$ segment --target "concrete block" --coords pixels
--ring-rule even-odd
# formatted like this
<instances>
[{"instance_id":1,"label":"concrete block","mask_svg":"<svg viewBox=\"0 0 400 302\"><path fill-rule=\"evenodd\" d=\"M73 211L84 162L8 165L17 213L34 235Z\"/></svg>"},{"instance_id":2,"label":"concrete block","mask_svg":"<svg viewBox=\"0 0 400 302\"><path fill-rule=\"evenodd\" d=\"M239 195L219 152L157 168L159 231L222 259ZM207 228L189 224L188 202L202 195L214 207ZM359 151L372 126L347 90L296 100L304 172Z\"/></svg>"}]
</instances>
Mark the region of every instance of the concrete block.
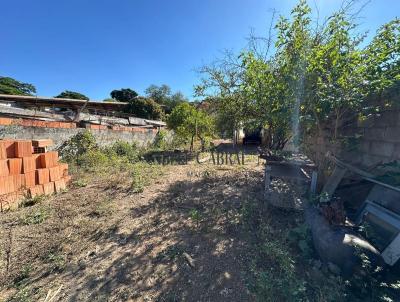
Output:
<instances>
[{"instance_id":1,"label":"concrete block","mask_svg":"<svg viewBox=\"0 0 400 302\"><path fill-rule=\"evenodd\" d=\"M370 154L378 156L381 156L391 158L395 150L395 144L393 143L381 141L372 141L371 143L370 150Z\"/></svg>"},{"instance_id":2,"label":"concrete block","mask_svg":"<svg viewBox=\"0 0 400 302\"><path fill-rule=\"evenodd\" d=\"M368 168L369 167L375 166L378 164L387 162L391 161L387 158L381 156L377 156L369 154L363 154L362 157L361 165L364 167Z\"/></svg>"},{"instance_id":3,"label":"concrete block","mask_svg":"<svg viewBox=\"0 0 400 302\"><path fill-rule=\"evenodd\" d=\"M375 127L373 128L369 128L365 129L365 133L364 138L368 140L385 140L385 133L386 127Z\"/></svg>"},{"instance_id":4,"label":"concrete block","mask_svg":"<svg viewBox=\"0 0 400 302\"><path fill-rule=\"evenodd\" d=\"M394 110L392 111L387 111L383 112L379 115L375 116L374 120L374 127L378 127L397 126L398 124L399 112Z\"/></svg>"},{"instance_id":5,"label":"concrete block","mask_svg":"<svg viewBox=\"0 0 400 302\"><path fill-rule=\"evenodd\" d=\"M384 140L388 142L400 143L400 127L388 127L385 129L385 133Z\"/></svg>"}]
</instances>

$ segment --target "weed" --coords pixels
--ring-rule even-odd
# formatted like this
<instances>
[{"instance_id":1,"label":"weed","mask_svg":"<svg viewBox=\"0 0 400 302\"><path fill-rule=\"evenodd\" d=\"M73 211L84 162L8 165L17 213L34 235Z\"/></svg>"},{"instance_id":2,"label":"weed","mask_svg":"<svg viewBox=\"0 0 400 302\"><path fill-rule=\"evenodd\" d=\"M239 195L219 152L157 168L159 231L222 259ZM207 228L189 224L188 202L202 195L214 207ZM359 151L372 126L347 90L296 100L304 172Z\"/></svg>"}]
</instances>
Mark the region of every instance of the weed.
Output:
<instances>
[{"instance_id":1,"label":"weed","mask_svg":"<svg viewBox=\"0 0 400 302\"><path fill-rule=\"evenodd\" d=\"M50 268L51 272L61 272L65 267L66 263L65 258L64 256L60 254L55 252L52 252L48 254L47 259L50 264Z\"/></svg>"},{"instance_id":2,"label":"weed","mask_svg":"<svg viewBox=\"0 0 400 302\"><path fill-rule=\"evenodd\" d=\"M14 280L14 283L17 288L20 287L25 284L31 273L33 269L32 265L28 264L27 264L23 266L17 276Z\"/></svg>"},{"instance_id":3,"label":"weed","mask_svg":"<svg viewBox=\"0 0 400 302\"><path fill-rule=\"evenodd\" d=\"M201 219L201 214L197 209L193 209L191 210L190 210L189 214L191 219L196 223L196 227L199 228L199 226Z\"/></svg>"},{"instance_id":4,"label":"weed","mask_svg":"<svg viewBox=\"0 0 400 302\"><path fill-rule=\"evenodd\" d=\"M113 155L115 155L119 157L125 157L129 162L134 163L138 161L140 156L139 157L140 154L138 149L135 143L130 143L122 141L116 141L112 146L105 149L104 152L109 155L112 159Z\"/></svg>"},{"instance_id":5,"label":"weed","mask_svg":"<svg viewBox=\"0 0 400 302\"><path fill-rule=\"evenodd\" d=\"M290 242L296 244L297 244L297 246L301 251L303 256L307 259L311 259L314 253L312 240L312 236L311 231L309 227L306 223L304 223L290 230L287 236L289 241Z\"/></svg>"},{"instance_id":6,"label":"weed","mask_svg":"<svg viewBox=\"0 0 400 302\"><path fill-rule=\"evenodd\" d=\"M77 134L69 139L68 141L64 142L62 146L58 150L62 159L68 162L73 162L77 160L80 156L91 151L98 149L95 138L90 131L86 130Z\"/></svg>"},{"instance_id":7,"label":"weed","mask_svg":"<svg viewBox=\"0 0 400 302\"><path fill-rule=\"evenodd\" d=\"M169 260L173 260L180 256L184 252L182 248L176 245L172 245L174 246L170 246L162 251L157 255L157 258L159 261L165 259Z\"/></svg>"},{"instance_id":8,"label":"weed","mask_svg":"<svg viewBox=\"0 0 400 302\"><path fill-rule=\"evenodd\" d=\"M44 208L40 208L40 209L34 211L27 214L22 220L23 224L27 225L31 225L43 223L49 216L48 210Z\"/></svg>"},{"instance_id":9,"label":"weed","mask_svg":"<svg viewBox=\"0 0 400 302\"><path fill-rule=\"evenodd\" d=\"M33 197L28 196L30 195L25 195L23 200L19 203L19 207L27 207L32 206L36 204L40 203L47 197L44 195L37 195Z\"/></svg>"},{"instance_id":10,"label":"weed","mask_svg":"<svg viewBox=\"0 0 400 302\"><path fill-rule=\"evenodd\" d=\"M30 298L31 294L28 288L24 287L25 288L20 288L12 297L8 298L5 302L28 302L32 301Z\"/></svg>"},{"instance_id":11,"label":"weed","mask_svg":"<svg viewBox=\"0 0 400 302\"><path fill-rule=\"evenodd\" d=\"M73 186L76 187L86 187L88 185L86 181L82 179L76 179L78 180L74 180L72 183Z\"/></svg>"}]
</instances>

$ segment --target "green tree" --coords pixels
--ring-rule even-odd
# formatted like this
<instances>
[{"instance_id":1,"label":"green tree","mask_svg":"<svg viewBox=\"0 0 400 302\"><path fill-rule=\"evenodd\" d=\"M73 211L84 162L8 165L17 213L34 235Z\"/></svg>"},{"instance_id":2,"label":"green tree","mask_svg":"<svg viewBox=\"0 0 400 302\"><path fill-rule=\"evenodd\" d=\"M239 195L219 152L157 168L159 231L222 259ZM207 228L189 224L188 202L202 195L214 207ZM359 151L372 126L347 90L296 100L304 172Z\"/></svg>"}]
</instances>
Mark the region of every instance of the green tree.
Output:
<instances>
[{"instance_id":1,"label":"green tree","mask_svg":"<svg viewBox=\"0 0 400 302\"><path fill-rule=\"evenodd\" d=\"M163 119L164 113L162 109L159 104L158 104L151 99L141 97L137 97L128 101L128 105L126 111L127 113L131 113L138 117L148 119L159 120Z\"/></svg>"},{"instance_id":2,"label":"green tree","mask_svg":"<svg viewBox=\"0 0 400 302\"><path fill-rule=\"evenodd\" d=\"M202 145L202 149L204 149L206 139L212 136L214 132L214 122L212 118L205 112L201 110L198 110L188 103L182 103L174 108L174 109L167 119L167 124L170 129L174 130L177 135L187 141L190 140L190 149L192 152L194 144L194 140L196 137L200 139Z\"/></svg>"},{"instance_id":3,"label":"green tree","mask_svg":"<svg viewBox=\"0 0 400 302\"><path fill-rule=\"evenodd\" d=\"M113 99L115 99L120 102L128 102L138 97L138 93L136 91L129 89L131 88L125 88L127 89L113 90L110 94Z\"/></svg>"},{"instance_id":4,"label":"green tree","mask_svg":"<svg viewBox=\"0 0 400 302\"><path fill-rule=\"evenodd\" d=\"M86 96L78 92L70 91L66 90L61 93L58 95L54 97L56 98L60 98L73 99L84 100L88 100L90 99Z\"/></svg>"},{"instance_id":5,"label":"green tree","mask_svg":"<svg viewBox=\"0 0 400 302\"><path fill-rule=\"evenodd\" d=\"M184 102L188 102L187 98L180 92L172 93L171 88L167 85L164 84L160 86L154 85L150 85L145 91L147 97L153 99L157 103L162 106L167 114L170 114L175 107L180 104Z\"/></svg>"},{"instance_id":6,"label":"green tree","mask_svg":"<svg viewBox=\"0 0 400 302\"><path fill-rule=\"evenodd\" d=\"M1 77L0 75L0 94L15 95L32 95L36 93L36 88L32 84L24 83L18 81L10 77Z\"/></svg>"}]
</instances>

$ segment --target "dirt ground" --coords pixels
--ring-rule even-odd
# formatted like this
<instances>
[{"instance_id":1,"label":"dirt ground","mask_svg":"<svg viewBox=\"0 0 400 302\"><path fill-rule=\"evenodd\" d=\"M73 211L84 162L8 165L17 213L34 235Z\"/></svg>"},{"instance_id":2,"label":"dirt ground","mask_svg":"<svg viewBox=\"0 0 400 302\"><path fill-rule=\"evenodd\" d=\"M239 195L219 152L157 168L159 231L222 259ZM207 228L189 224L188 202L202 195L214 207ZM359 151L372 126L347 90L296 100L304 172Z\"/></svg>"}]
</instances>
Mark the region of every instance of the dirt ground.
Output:
<instances>
[{"instance_id":1,"label":"dirt ground","mask_svg":"<svg viewBox=\"0 0 400 302\"><path fill-rule=\"evenodd\" d=\"M249 264L252 258L251 233L242 231L241 224L243 202L262 202L262 166L254 162L243 167L221 167L194 164L161 167L158 174L142 193L131 193L123 183L111 183L107 177L99 176L84 185L77 185L64 193L47 199L36 205L0 214L0 270L1 274L0 301L43 301L48 293L58 291L54 301L250 301L255 300L247 287Z\"/></svg>"}]
</instances>

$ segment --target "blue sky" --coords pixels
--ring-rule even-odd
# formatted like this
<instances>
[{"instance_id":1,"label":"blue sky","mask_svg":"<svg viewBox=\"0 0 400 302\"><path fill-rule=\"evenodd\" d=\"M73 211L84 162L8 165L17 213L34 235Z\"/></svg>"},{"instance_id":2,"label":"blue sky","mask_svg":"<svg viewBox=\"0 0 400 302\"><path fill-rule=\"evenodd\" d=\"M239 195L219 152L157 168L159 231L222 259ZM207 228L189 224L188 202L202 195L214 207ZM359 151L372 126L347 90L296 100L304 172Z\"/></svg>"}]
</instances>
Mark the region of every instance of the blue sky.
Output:
<instances>
[{"instance_id":1,"label":"blue sky","mask_svg":"<svg viewBox=\"0 0 400 302\"><path fill-rule=\"evenodd\" d=\"M191 99L194 84L198 83L198 75L193 69L218 57L223 49L229 49L237 51L244 47L251 28L259 35L266 33L271 17L271 9L276 9L278 13L287 15L297 1L293 0L115 0L14 0L3 1L0 16L1 41L0 46L0 75L12 77L35 85L39 96L54 96L64 90L74 90L85 94L96 101L109 97L110 90L129 87L141 93L151 84L168 84L174 91L180 90ZM400 0L372 0L362 12L360 21L362 30L369 30L371 34L382 24L400 15ZM341 0L310 0L309 5L318 5L321 18L339 7Z\"/></svg>"}]
</instances>

